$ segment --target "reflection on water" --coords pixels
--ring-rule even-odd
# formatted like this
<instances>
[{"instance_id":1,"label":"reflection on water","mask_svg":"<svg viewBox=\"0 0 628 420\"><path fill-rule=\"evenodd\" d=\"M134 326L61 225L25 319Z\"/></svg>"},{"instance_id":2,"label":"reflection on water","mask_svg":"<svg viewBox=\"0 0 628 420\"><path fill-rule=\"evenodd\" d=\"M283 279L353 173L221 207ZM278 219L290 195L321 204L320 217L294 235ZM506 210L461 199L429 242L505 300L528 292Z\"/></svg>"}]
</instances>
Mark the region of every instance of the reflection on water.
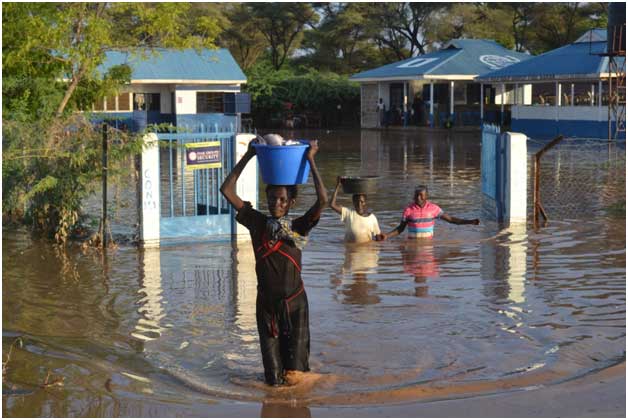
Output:
<instances>
[{"instance_id":1,"label":"reflection on water","mask_svg":"<svg viewBox=\"0 0 628 420\"><path fill-rule=\"evenodd\" d=\"M381 299L375 292L377 285L375 281L369 281L368 274L373 273L378 266L379 252L378 246L374 243L358 244L348 244L345 245L345 258L341 270L336 274L332 274L331 279L332 285L337 288L344 297L342 301L348 304L357 304L366 305L379 303Z\"/></svg>"},{"instance_id":2,"label":"reflection on water","mask_svg":"<svg viewBox=\"0 0 628 420\"><path fill-rule=\"evenodd\" d=\"M479 201L479 136L367 131L360 133L291 133L301 138L320 138L322 147L317 158L326 186L333 187L336 175L380 174L378 192L368 198L384 232L395 227L416 183L428 183L432 200L447 212L464 218L481 217L481 226L458 226L437 222L434 239L413 241L400 237L385 242L356 245L343 243L344 230L335 213L325 211L303 254L303 276L308 293L312 339L310 366L321 376L300 387L275 389L264 386L255 317L256 280L254 256L249 242L195 244L151 250L119 249L104 262L98 254L70 249L66 254L22 232L3 231L3 361L8 359L3 398L4 416L208 416L215 404L228 404L238 414L236 401L257 401L260 416L310 415L308 405L381 403L408 400L442 399L550 384L600 369L625 358L625 220L596 207L595 217L554 221L538 232L525 225L499 226L483 213ZM304 212L316 197L312 185L302 186L295 214ZM63 378L63 386L41 387L47 377ZM20 336L24 345L9 347ZM619 192L622 186L604 186Z\"/></svg>"},{"instance_id":3,"label":"reflection on water","mask_svg":"<svg viewBox=\"0 0 628 420\"><path fill-rule=\"evenodd\" d=\"M401 246L401 250L404 272L411 275L416 283L415 288L415 296L420 297L425 297L428 292L428 287L427 282L428 278L437 278L439 274L438 269L438 264L434 256L434 249L432 239L419 239L417 240L408 240Z\"/></svg>"}]
</instances>

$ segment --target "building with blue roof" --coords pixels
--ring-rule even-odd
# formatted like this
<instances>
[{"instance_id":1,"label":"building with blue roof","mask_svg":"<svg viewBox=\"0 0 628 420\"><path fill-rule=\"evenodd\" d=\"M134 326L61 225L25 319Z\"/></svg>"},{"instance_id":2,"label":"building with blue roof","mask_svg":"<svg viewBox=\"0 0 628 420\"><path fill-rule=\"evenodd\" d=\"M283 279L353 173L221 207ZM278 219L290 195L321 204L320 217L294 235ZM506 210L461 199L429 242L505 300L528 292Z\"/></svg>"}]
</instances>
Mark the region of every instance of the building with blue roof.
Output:
<instances>
[{"instance_id":1,"label":"building with blue roof","mask_svg":"<svg viewBox=\"0 0 628 420\"><path fill-rule=\"evenodd\" d=\"M366 128L383 126L383 124L444 126L455 125L479 125L484 115L484 104L491 106L495 105L495 90L482 91L480 84L475 81L475 77L530 59L529 55L509 50L491 40L457 39L449 42L440 50L383 66L353 75L350 79L361 83L361 126Z\"/></svg>"},{"instance_id":2,"label":"building with blue roof","mask_svg":"<svg viewBox=\"0 0 628 420\"><path fill-rule=\"evenodd\" d=\"M227 49L207 50L188 49L184 50L161 49L132 53L115 51L107 51L105 60L98 70L103 75L114 65L128 64L132 71L131 80L122 93L115 97L104 98L93 106L93 110L103 119L114 120L117 125L124 125L138 131L142 130L149 124L170 123L179 127L185 127L193 131L203 131L228 128L232 131L239 127L239 114L250 112L250 100L247 94L241 93L241 85L246 83L246 77Z\"/></svg>"},{"instance_id":3,"label":"building with blue roof","mask_svg":"<svg viewBox=\"0 0 628 420\"><path fill-rule=\"evenodd\" d=\"M499 86L499 90L504 92L504 103L510 110L512 131L521 132L533 138L547 138L561 135L575 137L608 138L609 114L608 108L609 88L609 58L606 54L607 44L607 29L595 29L587 32L573 43L556 49L511 66L478 76L476 80L484 85L489 84ZM620 68L625 68L624 57L616 57ZM625 108L625 95L622 103Z\"/></svg>"}]
</instances>

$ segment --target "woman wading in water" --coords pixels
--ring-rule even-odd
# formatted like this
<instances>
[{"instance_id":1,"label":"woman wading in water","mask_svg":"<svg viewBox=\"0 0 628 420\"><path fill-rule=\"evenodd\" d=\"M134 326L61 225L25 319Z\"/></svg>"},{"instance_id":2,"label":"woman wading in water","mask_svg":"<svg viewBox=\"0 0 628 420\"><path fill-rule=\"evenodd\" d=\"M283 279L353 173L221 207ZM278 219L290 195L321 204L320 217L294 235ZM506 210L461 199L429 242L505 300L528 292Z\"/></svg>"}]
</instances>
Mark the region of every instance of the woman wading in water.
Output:
<instances>
[{"instance_id":1,"label":"woman wading in water","mask_svg":"<svg viewBox=\"0 0 628 420\"><path fill-rule=\"evenodd\" d=\"M301 254L310 231L318 223L322 211L327 203L327 194L314 160L318 147L318 141L311 141L307 154L317 194L317 201L304 215L293 220L287 218L290 209L294 206L298 191L296 185L270 185L266 187L267 203L270 217L252 208L251 202L245 202L236 194L236 182L246 165L256 153L251 143L245 154L225 180L221 187L221 192L238 213L235 219L249 230L256 259L257 290L256 316L266 384L276 386L286 383L293 384L299 381L300 372L309 372L309 359L310 345L308 301L301 275Z\"/></svg>"}]
</instances>

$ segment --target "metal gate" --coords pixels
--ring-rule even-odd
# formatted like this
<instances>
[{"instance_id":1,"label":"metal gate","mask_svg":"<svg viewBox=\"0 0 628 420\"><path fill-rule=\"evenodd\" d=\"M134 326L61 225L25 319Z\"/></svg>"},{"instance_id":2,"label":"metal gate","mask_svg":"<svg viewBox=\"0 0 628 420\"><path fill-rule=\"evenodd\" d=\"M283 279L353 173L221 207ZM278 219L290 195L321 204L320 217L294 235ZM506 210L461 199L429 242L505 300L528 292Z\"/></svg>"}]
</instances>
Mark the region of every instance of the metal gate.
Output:
<instances>
[{"instance_id":1,"label":"metal gate","mask_svg":"<svg viewBox=\"0 0 628 420\"><path fill-rule=\"evenodd\" d=\"M213 133L157 133L159 145L160 236L162 240L187 238L200 239L217 235L232 235L234 227L232 208L220 192L220 186L233 167L235 143L235 132L217 132ZM186 144L216 142L220 147L220 168L193 169L186 161Z\"/></svg>"}]
</instances>

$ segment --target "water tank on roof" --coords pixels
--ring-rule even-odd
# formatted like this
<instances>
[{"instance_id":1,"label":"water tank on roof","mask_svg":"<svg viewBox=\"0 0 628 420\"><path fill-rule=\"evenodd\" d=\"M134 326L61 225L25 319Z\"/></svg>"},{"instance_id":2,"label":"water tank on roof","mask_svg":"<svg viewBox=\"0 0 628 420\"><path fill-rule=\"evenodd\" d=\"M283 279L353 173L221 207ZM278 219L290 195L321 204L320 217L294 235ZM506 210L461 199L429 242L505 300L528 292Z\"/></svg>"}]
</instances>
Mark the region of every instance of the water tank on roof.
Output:
<instances>
[{"instance_id":1,"label":"water tank on roof","mask_svg":"<svg viewBox=\"0 0 628 420\"><path fill-rule=\"evenodd\" d=\"M626 3L622 1L623 2L609 2L608 11L607 42L607 50L609 54L618 55L625 55L626 23Z\"/></svg>"}]
</instances>

